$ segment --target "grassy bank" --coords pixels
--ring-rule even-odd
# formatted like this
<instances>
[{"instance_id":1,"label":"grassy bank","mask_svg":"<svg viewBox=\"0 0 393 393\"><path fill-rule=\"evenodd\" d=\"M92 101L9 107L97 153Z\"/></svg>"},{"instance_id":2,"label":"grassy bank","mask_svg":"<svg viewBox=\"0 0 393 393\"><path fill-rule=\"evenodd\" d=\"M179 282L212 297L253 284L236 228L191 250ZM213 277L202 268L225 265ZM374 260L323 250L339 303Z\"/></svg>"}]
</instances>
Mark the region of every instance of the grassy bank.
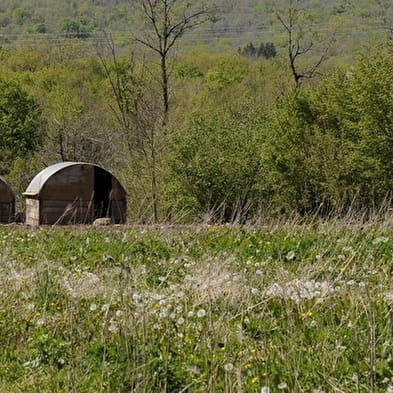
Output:
<instances>
[{"instance_id":1,"label":"grassy bank","mask_svg":"<svg viewBox=\"0 0 393 393\"><path fill-rule=\"evenodd\" d=\"M349 227L334 221L326 224L298 225L259 229L226 227L141 229L116 227L107 230L80 229L32 230L3 227L0 231L0 392L229 392L393 392L393 308L393 225L389 222Z\"/></svg>"}]
</instances>

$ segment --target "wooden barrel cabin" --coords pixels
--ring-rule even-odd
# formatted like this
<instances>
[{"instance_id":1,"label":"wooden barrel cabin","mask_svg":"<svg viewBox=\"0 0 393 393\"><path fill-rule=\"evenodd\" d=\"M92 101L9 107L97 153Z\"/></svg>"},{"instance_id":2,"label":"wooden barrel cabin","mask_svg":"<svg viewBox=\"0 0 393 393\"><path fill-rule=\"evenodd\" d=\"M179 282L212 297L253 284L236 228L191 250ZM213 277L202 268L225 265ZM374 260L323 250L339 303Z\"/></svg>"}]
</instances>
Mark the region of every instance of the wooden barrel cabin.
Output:
<instances>
[{"instance_id":1,"label":"wooden barrel cabin","mask_svg":"<svg viewBox=\"0 0 393 393\"><path fill-rule=\"evenodd\" d=\"M126 222L126 192L120 183L111 173L96 165L82 162L62 162L48 167L37 174L31 182L24 194L26 201L26 224L30 225L79 224L88 224L99 218L107 217L111 219L111 223L121 224Z\"/></svg>"},{"instance_id":2,"label":"wooden barrel cabin","mask_svg":"<svg viewBox=\"0 0 393 393\"><path fill-rule=\"evenodd\" d=\"M14 221L15 213L15 195L10 186L1 176L0 178L0 223L9 223Z\"/></svg>"}]
</instances>

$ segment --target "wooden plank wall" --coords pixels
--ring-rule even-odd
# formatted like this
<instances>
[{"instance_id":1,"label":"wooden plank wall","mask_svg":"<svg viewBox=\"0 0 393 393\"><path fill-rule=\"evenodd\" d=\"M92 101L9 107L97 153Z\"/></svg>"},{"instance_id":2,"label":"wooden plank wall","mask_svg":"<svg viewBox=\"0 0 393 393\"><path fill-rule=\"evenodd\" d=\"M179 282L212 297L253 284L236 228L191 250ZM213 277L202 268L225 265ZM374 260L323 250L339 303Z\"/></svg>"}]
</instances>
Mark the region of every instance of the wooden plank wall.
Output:
<instances>
[{"instance_id":1,"label":"wooden plank wall","mask_svg":"<svg viewBox=\"0 0 393 393\"><path fill-rule=\"evenodd\" d=\"M13 221L14 221L14 215L15 213L13 203L0 202L0 223L9 223Z\"/></svg>"},{"instance_id":2,"label":"wooden plank wall","mask_svg":"<svg viewBox=\"0 0 393 393\"><path fill-rule=\"evenodd\" d=\"M55 224L82 224L93 222L94 208L92 201L74 200L76 201L50 200L42 200L41 204L40 223L52 225Z\"/></svg>"},{"instance_id":3,"label":"wooden plank wall","mask_svg":"<svg viewBox=\"0 0 393 393\"><path fill-rule=\"evenodd\" d=\"M112 221L115 224L122 224L126 223L126 211L127 209L126 204L126 200L112 200L111 203L111 207L112 207L111 211L111 215Z\"/></svg>"}]
</instances>

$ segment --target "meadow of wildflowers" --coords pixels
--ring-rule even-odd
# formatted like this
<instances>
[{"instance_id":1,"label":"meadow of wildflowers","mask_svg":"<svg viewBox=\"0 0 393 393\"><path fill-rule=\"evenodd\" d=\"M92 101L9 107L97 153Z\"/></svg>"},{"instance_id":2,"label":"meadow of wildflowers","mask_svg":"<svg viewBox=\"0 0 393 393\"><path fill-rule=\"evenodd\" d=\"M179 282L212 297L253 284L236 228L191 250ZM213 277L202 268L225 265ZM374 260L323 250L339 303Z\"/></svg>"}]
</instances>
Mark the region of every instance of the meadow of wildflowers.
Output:
<instances>
[{"instance_id":1,"label":"meadow of wildflowers","mask_svg":"<svg viewBox=\"0 0 393 393\"><path fill-rule=\"evenodd\" d=\"M360 226L347 226L337 222L264 228L221 227L141 229L122 227L101 230L83 229L32 230L4 227L0 231L0 392L73 392L77 393L120 392L268 393L279 392L393 392L393 224L387 221Z\"/></svg>"}]
</instances>

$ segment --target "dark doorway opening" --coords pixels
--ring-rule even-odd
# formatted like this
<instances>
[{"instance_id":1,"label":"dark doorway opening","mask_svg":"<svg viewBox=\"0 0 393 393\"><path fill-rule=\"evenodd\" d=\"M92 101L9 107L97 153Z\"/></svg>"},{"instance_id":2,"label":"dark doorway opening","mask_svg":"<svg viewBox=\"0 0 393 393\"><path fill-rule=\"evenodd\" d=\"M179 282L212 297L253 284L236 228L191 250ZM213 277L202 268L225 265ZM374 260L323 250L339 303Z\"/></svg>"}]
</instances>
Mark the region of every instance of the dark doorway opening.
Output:
<instances>
[{"instance_id":1,"label":"dark doorway opening","mask_svg":"<svg viewBox=\"0 0 393 393\"><path fill-rule=\"evenodd\" d=\"M94 170L94 219L104 217L111 217L111 210L110 197L112 186L112 175L106 171L99 167L95 167Z\"/></svg>"}]
</instances>

